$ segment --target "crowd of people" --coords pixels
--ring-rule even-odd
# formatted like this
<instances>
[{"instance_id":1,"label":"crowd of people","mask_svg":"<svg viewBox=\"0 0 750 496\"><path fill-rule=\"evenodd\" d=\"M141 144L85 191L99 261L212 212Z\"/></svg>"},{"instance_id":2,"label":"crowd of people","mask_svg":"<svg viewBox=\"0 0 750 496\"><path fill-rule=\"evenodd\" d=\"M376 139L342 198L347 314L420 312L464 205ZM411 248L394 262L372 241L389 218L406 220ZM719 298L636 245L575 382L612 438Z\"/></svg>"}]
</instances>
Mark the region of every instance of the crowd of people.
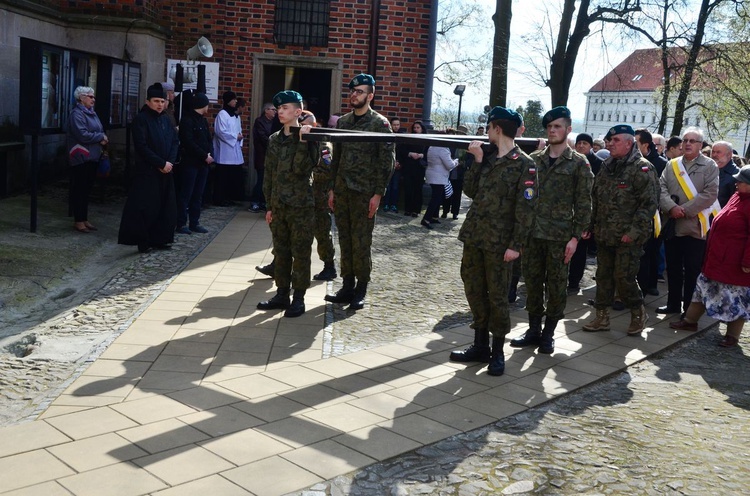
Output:
<instances>
[{"instance_id":1,"label":"crowd of people","mask_svg":"<svg viewBox=\"0 0 750 496\"><path fill-rule=\"evenodd\" d=\"M565 309L567 294L578 291L588 255L597 256L595 317L581 327L586 332L610 331L610 308L631 310L627 335L640 336L649 318L643 294L658 295L657 281L667 277L667 303L655 313L680 315L669 327L688 331L697 330L697 319L705 313L728 324L720 346L736 346L743 324L750 316L750 170L726 140L708 144L701 128L689 127L678 137L667 138L624 124L614 126L601 139L582 132L573 137L570 109L555 106L541 119L547 133L536 151L527 156L513 140L524 132L523 118L514 110L497 106L488 113L487 141L476 139L454 149L431 138L430 143L354 142L327 143L305 138L317 121L298 92L286 89L276 94L253 123L254 163L257 174L249 211L263 212L272 234L274 260L257 270L274 278L277 294L256 306L262 310L282 309L288 318L305 313L304 295L310 284L311 247L315 238L324 269L312 279L333 281L337 276L330 215L336 216L342 286L324 299L355 311L364 308L372 269L372 235L378 210L415 217L423 213L420 224L429 230L449 215L458 219L462 193L472 200L457 238L464 244L460 271L473 320L474 341L467 349L450 353L451 361L488 363L489 375L504 374L504 337L510 330L509 304L516 300L516 288L522 273L527 293L528 330L509 344L515 347L534 347L542 354L554 353L554 335ZM213 199L226 205L239 183L243 138L236 93L224 92L222 109L215 118L213 139L206 118L209 101L204 93L183 93L179 121L169 113L170 85L157 83L148 88L146 103L131 125L137 159L120 227L119 243L138 246L139 252L169 248L176 234L207 233L198 220L213 169ZM93 108L94 94L92 88L76 88L77 105L71 116L69 136L75 230L83 233L97 229L87 219L88 196L107 138ZM371 108L376 86L374 77L360 73L349 82L350 113L332 115L327 126L344 130L389 133L407 132L399 118L388 119ZM422 121L414 121L408 130L416 136L429 131ZM465 125L442 133L468 135ZM425 210L422 191L429 184L430 199Z\"/></svg>"}]
</instances>

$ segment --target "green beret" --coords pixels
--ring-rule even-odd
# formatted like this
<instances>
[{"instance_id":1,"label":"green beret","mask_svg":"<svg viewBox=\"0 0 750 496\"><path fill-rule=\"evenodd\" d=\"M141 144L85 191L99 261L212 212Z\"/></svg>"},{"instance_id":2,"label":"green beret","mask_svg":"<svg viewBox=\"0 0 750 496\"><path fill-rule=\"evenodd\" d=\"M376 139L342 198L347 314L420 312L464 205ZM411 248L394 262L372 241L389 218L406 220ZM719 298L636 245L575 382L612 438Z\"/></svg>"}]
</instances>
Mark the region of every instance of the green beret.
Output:
<instances>
[{"instance_id":1,"label":"green beret","mask_svg":"<svg viewBox=\"0 0 750 496\"><path fill-rule=\"evenodd\" d=\"M274 106L278 107L284 104L289 103L302 104L303 99L301 95L297 92L292 90L286 90L277 93L272 100Z\"/></svg>"},{"instance_id":2,"label":"green beret","mask_svg":"<svg viewBox=\"0 0 750 496\"><path fill-rule=\"evenodd\" d=\"M353 78L349 84L349 88L351 89L357 86L364 85L369 85L375 87L375 79L371 75L362 73L358 75Z\"/></svg>"},{"instance_id":3,"label":"green beret","mask_svg":"<svg viewBox=\"0 0 750 496\"><path fill-rule=\"evenodd\" d=\"M622 124L611 127L603 139L608 140L613 136L617 134L628 134L634 136L635 132L633 128L629 125L625 124Z\"/></svg>"},{"instance_id":4,"label":"green beret","mask_svg":"<svg viewBox=\"0 0 750 496\"><path fill-rule=\"evenodd\" d=\"M519 127L522 125L523 121L522 117L515 111L511 109L499 106L495 106L490 112L488 116L488 122L491 122L495 120L508 120L516 123Z\"/></svg>"},{"instance_id":5,"label":"green beret","mask_svg":"<svg viewBox=\"0 0 750 496\"><path fill-rule=\"evenodd\" d=\"M546 113L543 117L542 121L542 125L546 128L549 123L553 121L561 118L565 118L570 119L571 115L570 111L567 107L563 106L559 106L552 109Z\"/></svg>"}]
</instances>

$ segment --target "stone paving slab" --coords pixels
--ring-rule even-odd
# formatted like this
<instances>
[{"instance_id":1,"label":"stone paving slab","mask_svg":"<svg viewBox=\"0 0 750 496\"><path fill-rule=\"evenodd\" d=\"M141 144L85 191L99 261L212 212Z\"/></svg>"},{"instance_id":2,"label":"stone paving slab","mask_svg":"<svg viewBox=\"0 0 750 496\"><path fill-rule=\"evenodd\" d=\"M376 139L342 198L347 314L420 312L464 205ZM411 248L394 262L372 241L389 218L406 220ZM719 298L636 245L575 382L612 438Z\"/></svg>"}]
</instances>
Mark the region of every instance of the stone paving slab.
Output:
<instances>
[{"instance_id":1,"label":"stone paving slab","mask_svg":"<svg viewBox=\"0 0 750 496\"><path fill-rule=\"evenodd\" d=\"M358 332L368 332L362 321L378 311L378 289L375 285L372 305L351 316L321 304L328 285L315 282L308 293L309 311L300 319L284 319L279 313L255 311L256 302L274 293L269 280L251 277L244 283L235 279L254 272L254 265L269 259L269 232L266 224L246 221L251 214L239 214L161 294L116 340L110 353L93 362L35 422L0 429L1 439L17 439L0 458L0 480L11 480L0 492L24 488L30 495L63 487L74 494L101 494L101 487L115 488L107 494L150 494L165 489L192 491L209 479L228 481L251 494L285 494L463 432L469 432L594 383L690 336L667 328L665 319L653 319L642 337L625 336L628 312L614 313L612 332L591 334L580 331L580 324L592 316L583 294L570 297L564 324L557 330L558 351L550 357L529 350L506 349L507 373L501 378L489 377L481 366L453 364L447 360L449 350L467 345L473 335L466 325L449 326L444 332L420 333L378 346L327 356L326 340L336 340L325 321L330 310L346 325L351 323ZM524 317L514 313L512 337L525 331ZM81 449L97 445L88 463L80 461ZM174 305L181 294L194 295L185 305ZM713 323L704 318L702 328ZM651 298L649 308L660 302Z\"/></svg>"}]
</instances>

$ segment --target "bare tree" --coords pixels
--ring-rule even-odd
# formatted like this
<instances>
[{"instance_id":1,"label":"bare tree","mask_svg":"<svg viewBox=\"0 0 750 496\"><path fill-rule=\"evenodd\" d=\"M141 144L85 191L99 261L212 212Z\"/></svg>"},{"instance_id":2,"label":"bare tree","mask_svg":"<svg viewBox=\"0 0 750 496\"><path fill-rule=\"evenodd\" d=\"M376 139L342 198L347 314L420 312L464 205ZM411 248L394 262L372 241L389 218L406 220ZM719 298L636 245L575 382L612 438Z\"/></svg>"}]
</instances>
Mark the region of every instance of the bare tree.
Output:
<instances>
[{"instance_id":1,"label":"bare tree","mask_svg":"<svg viewBox=\"0 0 750 496\"><path fill-rule=\"evenodd\" d=\"M496 11L493 18L495 28L493 50L493 57L490 92L490 106L506 106L507 92L507 83L508 63L510 44L510 30L512 15L512 0L497 0Z\"/></svg>"},{"instance_id":2,"label":"bare tree","mask_svg":"<svg viewBox=\"0 0 750 496\"><path fill-rule=\"evenodd\" d=\"M559 17L559 24L555 30L556 17L548 11L545 17L546 26L540 26L540 31L545 34L540 38L538 33L527 36L524 40L534 45L541 38L543 45L540 49L550 63L548 71L538 66L533 56L528 59L535 67L544 85L550 88L552 106L566 105L569 97L570 88L578 54L583 42L590 35L592 26L597 23L619 22L626 16L640 9L640 0L605 0L593 7L591 0L564 0Z\"/></svg>"},{"instance_id":3,"label":"bare tree","mask_svg":"<svg viewBox=\"0 0 750 496\"><path fill-rule=\"evenodd\" d=\"M490 52L487 48L477 44L476 32L488 31L489 23L485 13L475 0L441 0L439 4L439 16L437 21L438 47L434 72L435 81L451 86L460 82L476 85L483 84L482 75L490 65Z\"/></svg>"}]
</instances>

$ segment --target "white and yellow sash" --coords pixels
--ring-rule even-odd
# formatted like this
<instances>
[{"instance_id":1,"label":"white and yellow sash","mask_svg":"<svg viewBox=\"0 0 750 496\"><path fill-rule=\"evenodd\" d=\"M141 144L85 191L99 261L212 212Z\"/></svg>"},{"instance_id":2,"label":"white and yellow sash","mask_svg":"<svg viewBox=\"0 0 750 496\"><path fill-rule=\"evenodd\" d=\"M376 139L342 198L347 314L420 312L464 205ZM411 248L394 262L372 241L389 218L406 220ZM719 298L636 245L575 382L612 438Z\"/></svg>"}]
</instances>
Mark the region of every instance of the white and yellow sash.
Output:
<instances>
[{"instance_id":1,"label":"white and yellow sash","mask_svg":"<svg viewBox=\"0 0 750 496\"><path fill-rule=\"evenodd\" d=\"M698 193L683 164L682 157L678 159L671 159L670 164L676 178L688 200L693 200L698 194ZM699 213L698 217L700 224L702 237L705 238L709 229L711 216L717 216L721 208L717 199L713 204Z\"/></svg>"}]
</instances>

